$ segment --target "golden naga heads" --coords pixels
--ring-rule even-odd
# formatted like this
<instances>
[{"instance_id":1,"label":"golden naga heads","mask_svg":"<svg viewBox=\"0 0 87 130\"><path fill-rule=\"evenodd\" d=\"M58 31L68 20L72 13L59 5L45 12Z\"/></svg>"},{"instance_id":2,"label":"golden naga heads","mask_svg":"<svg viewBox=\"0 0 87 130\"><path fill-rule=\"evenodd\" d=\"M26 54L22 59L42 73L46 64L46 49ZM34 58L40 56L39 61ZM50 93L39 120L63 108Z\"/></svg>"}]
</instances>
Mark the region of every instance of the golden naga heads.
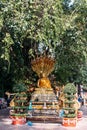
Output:
<instances>
[{"instance_id":1,"label":"golden naga heads","mask_svg":"<svg viewBox=\"0 0 87 130\"><path fill-rule=\"evenodd\" d=\"M52 57L46 56L44 56L40 55L42 56L38 57L35 59L31 61L31 65L34 72L36 72L39 77L41 78L42 77L46 77L52 72L54 68L55 61Z\"/></svg>"}]
</instances>

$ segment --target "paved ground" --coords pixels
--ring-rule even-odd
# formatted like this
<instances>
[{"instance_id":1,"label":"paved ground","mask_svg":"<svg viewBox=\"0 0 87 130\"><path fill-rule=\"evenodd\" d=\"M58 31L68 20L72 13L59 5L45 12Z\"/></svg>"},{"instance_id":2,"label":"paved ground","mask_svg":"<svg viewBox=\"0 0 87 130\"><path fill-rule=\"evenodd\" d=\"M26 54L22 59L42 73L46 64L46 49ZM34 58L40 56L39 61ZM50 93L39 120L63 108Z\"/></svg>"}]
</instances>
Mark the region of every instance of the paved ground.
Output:
<instances>
[{"instance_id":1,"label":"paved ground","mask_svg":"<svg viewBox=\"0 0 87 130\"><path fill-rule=\"evenodd\" d=\"M8 118L9 116L9 112L10 108L9 107L6 109L0 109L0 121L4 118Z\"/></svg>"},{"instance_id":2,"label":"paved ground","mask_svg":"<svg viewBox=\"0 0 87 130\"><path fill-rule=\"evenodd\" d=\"M49 123L33 123L33 125L32 126L28 126L28 124L22 125L11 125L11 121L8 116L7 114L5 118L5 116L1 116L2 114L0 116L1 120L0 118L0 130L84 130L82 129L86 130L87 128L87 107L86 106L82 106L81 109L83 112L83 116L82 120L81 120L77 122L77 126L73 128L69 127L64 127L60 124L55 123L57 124Z\"/></svg>"}]
</instances>

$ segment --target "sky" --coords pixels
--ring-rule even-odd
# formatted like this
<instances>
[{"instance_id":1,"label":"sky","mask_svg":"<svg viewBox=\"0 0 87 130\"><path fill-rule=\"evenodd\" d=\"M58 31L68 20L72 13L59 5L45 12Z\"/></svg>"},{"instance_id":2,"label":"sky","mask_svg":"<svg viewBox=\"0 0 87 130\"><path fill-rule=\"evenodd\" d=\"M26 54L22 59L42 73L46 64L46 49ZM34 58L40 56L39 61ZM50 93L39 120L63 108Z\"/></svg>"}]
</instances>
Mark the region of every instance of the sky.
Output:
<instances>
[{"instance_id":1,"label":"sky","mask_svg":"<svg viewBox=\"0 0 87 130\"><path fill-rule=\"evenodd\" d=\"M70 5L69 3L70 7L74 2L74 0L71 0Z\"/></svg>"}]
</instances>

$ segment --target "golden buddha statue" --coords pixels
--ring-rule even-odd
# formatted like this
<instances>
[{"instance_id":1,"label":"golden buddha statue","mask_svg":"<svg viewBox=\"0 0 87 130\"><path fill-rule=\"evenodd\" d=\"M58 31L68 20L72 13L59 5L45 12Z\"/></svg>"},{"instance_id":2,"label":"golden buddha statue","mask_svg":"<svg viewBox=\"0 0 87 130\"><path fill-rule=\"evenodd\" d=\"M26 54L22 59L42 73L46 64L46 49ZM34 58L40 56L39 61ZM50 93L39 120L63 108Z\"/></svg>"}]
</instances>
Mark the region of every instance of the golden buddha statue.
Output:
<instances>
[{"instance_id":1,"label":"golden buddha statue","mask_svg":"<svg viewBox=\"0 0 87 130\"><path fill-rule=\"evenodd\" d=\"M44 73L42 73L40 79L38 81L37 86L43 88L51 88L51 84L49 79L46 77Z\"/></svg>"},{"instance_id":2,"label":"golden buddha statue","mask_svg":"<svg viewBox=\"0 0 87 130\"><path fill-rule=\"evenodd\" d=\"M48 76L52 71L53 71L55 62L53 58L50 57L45 55L45 56L40 55L42 56L38 57L35 59L31 61L32 68L34 72L36 72L39 78L37 85L40 89L40 87L43 88L51 88L51 84L49 79Z\"/></svg>"}]
</instances>

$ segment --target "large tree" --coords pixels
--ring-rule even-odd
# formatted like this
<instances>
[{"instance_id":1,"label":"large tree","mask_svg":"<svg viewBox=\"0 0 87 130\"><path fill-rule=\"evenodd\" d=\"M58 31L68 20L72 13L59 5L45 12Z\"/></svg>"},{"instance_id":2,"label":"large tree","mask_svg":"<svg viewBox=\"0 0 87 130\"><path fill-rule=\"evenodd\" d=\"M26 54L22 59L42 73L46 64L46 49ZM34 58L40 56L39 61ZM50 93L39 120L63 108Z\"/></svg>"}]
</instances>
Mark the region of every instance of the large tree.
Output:
<instances>
[{"instance_id":1,"label":"large tree","mask_svg":"<svg viewBox=\"0 0 87 130\"><path fill-rule=\"evenodd\" d=\"M70 0L67 1L65 0L19 0L21 1L15 0L1 0L0 5L0 44L1 48L0 55L1 68L0 70L3 76L2 77L1 82L3 85L4 81L2 79L7 79L5 80L7 83L11 82L11 83L17 81L21 79L22 80L31 78L32 74L30 63L34 51L38 51L38 46L40 47L44 46L48 47L51 52L55 56L56 60L56 67L55 72L59 80L64 83L68 81L69 78L77 79L82 73L81 71L81 67L83 64L83 60L85 63L86 53L86 49L85 47L87 39L86 35L87 35L86 31L87 29L86 20L87 18L86 13L87 7L87 3L83 3L87 1L86 0L82 0L80 5L78 1L74 1L74 3L70 5ZM7 81L8 78L8 82Z\"/></svg>"},{"instance_id":2,"label":"large tree","mask_svg":"<svg viewBox=\"0 0 87 130\"><path fill-rule=\"evenodd\" d=\"M87 72L85 71L87 63L87 47L86 49L87 43L87 12L86 14L87 8L87 1L85 0L77 1L77 0L70 6L66 4L64 5L68 6L67 9L68 9L67 11L65 10L66 8L64 8L66 17L67 17L66 21L67 21L66 25L67 25L66 31L64 33L61 38L61 40L57 47L56 52L57 60L56 73L58 77L59 80L63 82L66 82L70 80L76 82L81 82L85 80L83 79L86 79L85 74L86 76Z\"/></svg>"},{"instance_id":3,"label":"large tree","mask_svg":"<svg viewBox=\"0 0 87 130\"><path fill-rule=\"evenodd\" d=\"M62 33L63 27L62 20L63 16L63 12L62 8L61 1L55 0L57 1L49 0L43 0L45 1L37 0L19 0L21 1L13 0L1 0L0 5L0 31L1 31L0 35L0 39L1 53L0 51L1 69L3 75L2 78L3 80L5 78L7 83L7 85L9 81L10 79L10 83L17 81L21 79L27 79L31 75L30 66L30 61L33 49L34 50L36 50L35 53L38 49L38 45L42 43L45 44L51 48L52 48L53 45L57 45L56 44L59 39L59 38ZM4 74L3 74L4 65L5 67L5 73L8 77L8 82L7 81L7 76L6 79ZM2 65L2 61L4 62Z\"/></svg>"}]
</instances>

